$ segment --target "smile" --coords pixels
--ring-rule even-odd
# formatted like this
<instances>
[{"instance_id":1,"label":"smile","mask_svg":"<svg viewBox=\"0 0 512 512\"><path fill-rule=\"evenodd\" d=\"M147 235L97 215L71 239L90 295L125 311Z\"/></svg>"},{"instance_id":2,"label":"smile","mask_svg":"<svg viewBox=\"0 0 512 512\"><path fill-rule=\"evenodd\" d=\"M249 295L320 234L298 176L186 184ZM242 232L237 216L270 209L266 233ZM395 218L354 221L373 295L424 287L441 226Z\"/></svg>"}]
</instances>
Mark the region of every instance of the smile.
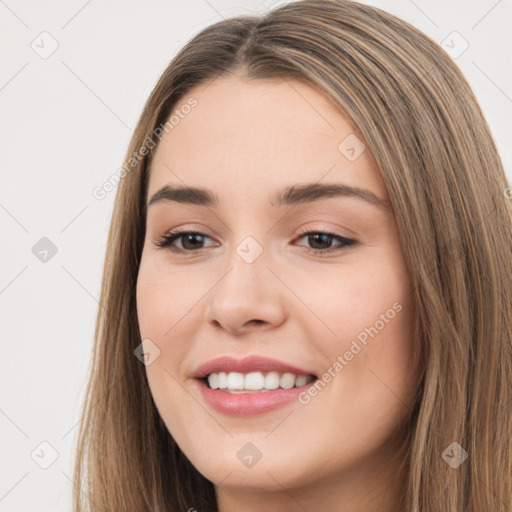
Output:
<instances>
[{"instance_id":1,"label":"smile","mask_svg":"<svg viewBox=\"0 0 512 512\"><path fill-rule=\"evenodd\" d=\"M256 355L252 355L240 360L229 356L223 356L209 361L199 366L193 374L193 381L206 405L217 412L232 416L246 416L266 413L297 401L298 395L316 382L318 377L309 369L300 368L283 361Z\"/></svg>"}]
</instances>

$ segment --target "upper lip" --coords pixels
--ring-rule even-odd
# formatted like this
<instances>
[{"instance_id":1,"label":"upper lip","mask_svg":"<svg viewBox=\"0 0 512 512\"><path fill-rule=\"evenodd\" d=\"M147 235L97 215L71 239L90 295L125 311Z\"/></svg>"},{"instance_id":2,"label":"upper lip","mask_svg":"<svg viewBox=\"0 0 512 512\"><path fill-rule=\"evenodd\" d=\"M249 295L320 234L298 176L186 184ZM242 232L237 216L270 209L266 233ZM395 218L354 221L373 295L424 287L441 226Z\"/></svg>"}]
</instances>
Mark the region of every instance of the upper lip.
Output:
<instances>
[{"instance_id":1,"label":"upper lip","mask_svg":"<svg viewBox=\"0 0 512 512\"><path fill-rule=\"evenodd\" d=\"M227 356L220 357L209 361L205 363L198 368L193 376L200 379L205 377L212 373L227 372L233 372L248 373L258 371L265 372L275 371L281 373L291 373L297 375L312 375L316 377L312 372L289 364L281 361L265 357L252 355L240 360Z\"/></svg>"}]
</instances>

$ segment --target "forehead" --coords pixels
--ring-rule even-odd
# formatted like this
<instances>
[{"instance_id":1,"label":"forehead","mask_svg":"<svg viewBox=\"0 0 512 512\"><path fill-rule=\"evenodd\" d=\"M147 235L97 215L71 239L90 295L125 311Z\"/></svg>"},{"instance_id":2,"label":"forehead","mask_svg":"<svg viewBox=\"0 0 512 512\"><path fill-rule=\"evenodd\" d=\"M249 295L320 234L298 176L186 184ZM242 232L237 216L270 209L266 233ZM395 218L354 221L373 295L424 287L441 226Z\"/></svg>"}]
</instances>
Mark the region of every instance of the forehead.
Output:
<instances>
[{"instance_id":1,"label":"forehead","mask_svg":"<svg viewBox=\"0 0 512 512\"><path fill-rule=\"evenodd\" d=\"M262 189L274 190L295 183L317 181L339 182L372 189L379 197L387 197L385 187L373 157L367 148L356 160L350 160L343 151L345 140L356 140L357 129L335 104L313 87L297 80L285 79L247 79L230 76L220 78L193 88L175 107L173 128L164 133L152 159L148 195L167 183L193 185L217 190L220 197L224 193L244 195ZM193 109L182 108L193 98L197 103Z\"/></svg>"}]
</instances>

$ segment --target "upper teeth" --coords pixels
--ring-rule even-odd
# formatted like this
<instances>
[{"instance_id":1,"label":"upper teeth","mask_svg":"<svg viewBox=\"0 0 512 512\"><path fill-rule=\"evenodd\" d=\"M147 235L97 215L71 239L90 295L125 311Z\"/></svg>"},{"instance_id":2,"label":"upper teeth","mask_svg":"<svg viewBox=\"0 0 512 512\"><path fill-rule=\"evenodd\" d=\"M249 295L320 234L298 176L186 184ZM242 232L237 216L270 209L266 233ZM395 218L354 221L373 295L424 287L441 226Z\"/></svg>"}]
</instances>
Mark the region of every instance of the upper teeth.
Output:
<instances>
[{"instance_id":1,"label":"upper teeth","mask_svg":"<svg viewBox=\"0 0 512 512\"><path fill-rule=\"evenodd\" d=\"M253 372L246 374L235 372L229 372L211 373L208 377L208 384L213 389L244 390L272 390L280 387L284 389L289 389L302 386L313 380L313 377L302 375L297 375L290 373L279 374L278 372L272 371L265 374L261 372Z\"/></svg>"}]
</instances>

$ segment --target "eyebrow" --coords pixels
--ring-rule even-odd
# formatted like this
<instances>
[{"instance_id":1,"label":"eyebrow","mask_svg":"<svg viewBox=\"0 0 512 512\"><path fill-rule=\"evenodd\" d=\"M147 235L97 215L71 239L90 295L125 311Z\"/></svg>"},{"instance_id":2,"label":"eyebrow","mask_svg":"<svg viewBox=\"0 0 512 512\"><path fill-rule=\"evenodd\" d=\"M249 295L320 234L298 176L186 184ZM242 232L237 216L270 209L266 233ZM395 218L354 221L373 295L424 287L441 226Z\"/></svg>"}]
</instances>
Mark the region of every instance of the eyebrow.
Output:
<instances>
[{"instance_id":1,"label":"eyebrow","mask_svg":"<svg viewBox=\"0 0 512 512\"><path fill-rule=\"evenodd\" d=\"M338 183L305 183L287 187L272 196L270 204L279 206L303 204L334 197L354 197L365 201L372 205L382 209L390 209L390 201L379 197L369 190ZM220 203L218 196L210 190L202 188L167 184L153 194L146 207L162 202L168 201L210 207L217 207Z\"/></svg>"}]
</instances>

